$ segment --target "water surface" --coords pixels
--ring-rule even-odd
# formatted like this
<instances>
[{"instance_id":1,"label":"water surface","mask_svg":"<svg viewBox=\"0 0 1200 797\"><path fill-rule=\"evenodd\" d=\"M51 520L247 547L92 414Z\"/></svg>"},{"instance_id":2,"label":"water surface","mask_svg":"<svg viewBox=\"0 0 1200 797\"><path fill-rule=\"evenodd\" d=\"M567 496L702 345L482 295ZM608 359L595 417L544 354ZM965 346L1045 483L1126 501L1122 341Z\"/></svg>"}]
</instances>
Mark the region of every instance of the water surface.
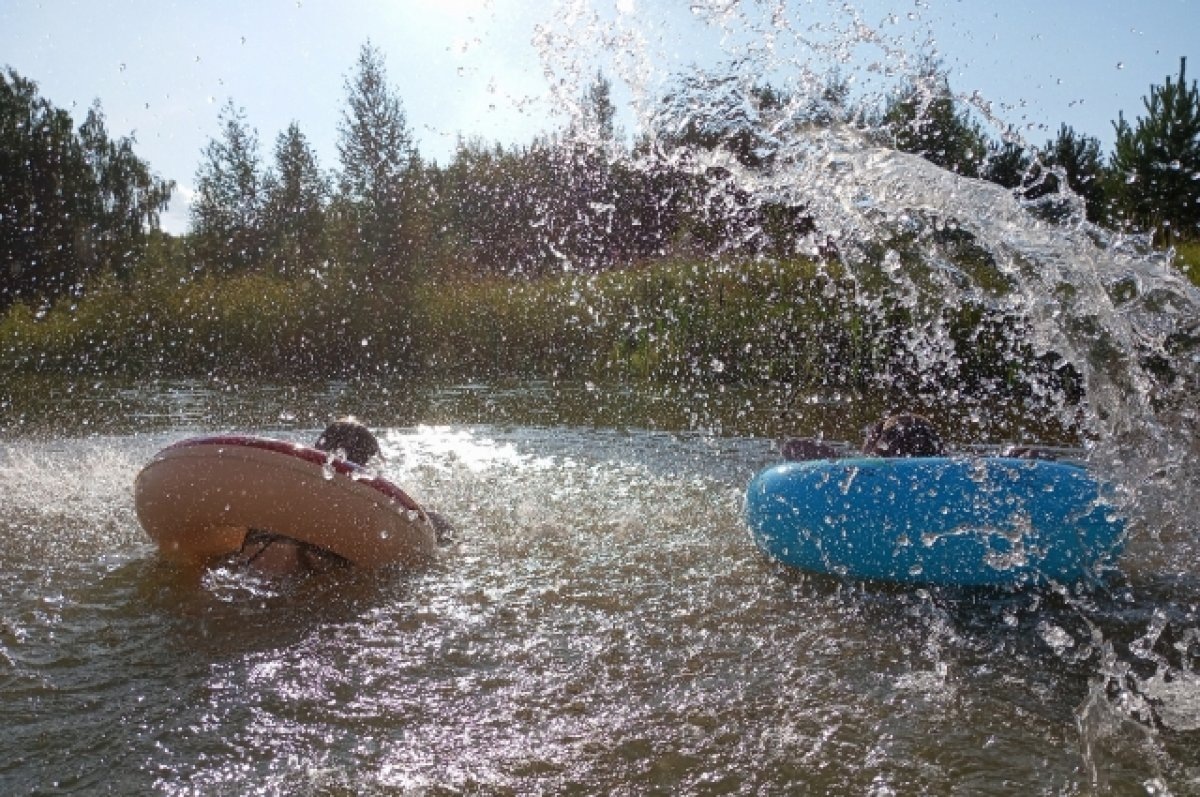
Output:
<instances>
[{"instance_id":1,"label":"water surface","mask_svg":"<svg viewBox=\"0 0 1200 797\"><path fill-rule=\"evenodd\" d=\"M167 384L133 387L94 383L62 389L44 404L9 400L0 466L0 726L0 792L24 793L301 794L566 794L997 793L1200 793L1200 584L1174 575L1127 574L1097 588L998 593L856 583L784 571L758 555L740 519L743 488L754 472L777 458L770 436L739 431L736 410L689 425L685 403L657 393L588 386L463 386L413 395L334 384L305 389ZM417 572L340 573L269 585L224 571L192 572L161 561L135 521L130 487L137 470L159 447L198 431L226 428L310 441L328 413L357 412L379 428L386 458L381 471L457 524L457 538L435 567ZM552 405L559 404L592 407L571 417ZM75 401L72 423L60 416Z\"/></svg>"}]
</instances>

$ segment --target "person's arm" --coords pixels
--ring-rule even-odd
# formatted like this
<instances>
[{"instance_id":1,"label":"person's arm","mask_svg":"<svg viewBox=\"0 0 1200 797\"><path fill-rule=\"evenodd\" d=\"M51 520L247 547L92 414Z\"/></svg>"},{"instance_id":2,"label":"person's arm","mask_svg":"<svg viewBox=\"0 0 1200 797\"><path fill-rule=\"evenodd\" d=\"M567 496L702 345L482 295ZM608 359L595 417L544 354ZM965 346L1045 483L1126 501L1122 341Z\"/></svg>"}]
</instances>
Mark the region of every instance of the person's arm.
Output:
<instances>
[{"instance_id":1,"label":"person's arm","mask_svg":"<svg viewBox=\"0 0 1200 797\"><path fill-rule=\"evenodd\" d=\"M810 438L789 438L781 445L781 451L784 459L790 461L801 461L823 459L835 459L840 457L838 451L831 445L822 441Z\"/></svg>"}]
</instances>

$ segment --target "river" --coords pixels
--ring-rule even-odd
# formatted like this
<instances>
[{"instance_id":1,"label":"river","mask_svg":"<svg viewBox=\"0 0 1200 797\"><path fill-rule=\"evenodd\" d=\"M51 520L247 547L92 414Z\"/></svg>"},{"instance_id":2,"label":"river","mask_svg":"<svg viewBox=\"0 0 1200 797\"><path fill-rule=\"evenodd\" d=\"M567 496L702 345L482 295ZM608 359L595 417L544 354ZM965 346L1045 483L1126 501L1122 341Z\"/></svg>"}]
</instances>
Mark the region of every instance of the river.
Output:
<instances>
[{"instance_id":1,"label":"river","mask_svg":"<svg viewBox=\"0 0 1200 797\"><path fill-rule=\"evenodd\" d=\"M429 388L331 383L302 388L259 385L70 383L32 380L11 388L1 413L0 491L0 792L7 794L995 794L1200 793L1200 583L1179 576L1121 575L1102 585L1002 592L862 583L784 570L757 553L740 515L745 484L756 471L778 458L770 419L742 395L708 396L702 416L670 391L540 383ZM434 566L418 571L336 572L273 585L226 571L195 572L162 561L133 514L131 486L138 469L164 444L207 430L244 431L309 442L329 416L354 412L379 430L384 456L381 472L454 522L457 536ZM858 413L833 400L827 429L850 429Z\"/></svg>"}]
</instances>

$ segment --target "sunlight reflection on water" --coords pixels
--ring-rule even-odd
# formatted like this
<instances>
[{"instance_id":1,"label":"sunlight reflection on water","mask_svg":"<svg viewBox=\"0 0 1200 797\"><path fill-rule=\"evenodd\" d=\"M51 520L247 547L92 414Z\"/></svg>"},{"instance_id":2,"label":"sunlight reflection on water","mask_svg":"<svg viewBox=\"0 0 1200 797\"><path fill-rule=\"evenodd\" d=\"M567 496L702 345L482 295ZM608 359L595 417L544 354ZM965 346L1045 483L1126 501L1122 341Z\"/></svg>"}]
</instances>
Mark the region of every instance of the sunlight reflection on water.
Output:
<instances>
[{"instance_id":1,"label":"sunlight reflection on water","mask_svg":"<svg viewBox=\"0 0 1200 797\"><path fill-rule=\"evenodd\" d=\"M764 438L577 426L440 424L385 426L380 471L455 523L457 538L435 566L420 572L336 573L266 587L232 574L198 574L161 563L136 526L129 492L134 474L156 449L192 431L177 429L24 442L0 461L3 515L0 638L0 779L7 792L66 789L172 793L595 793L932 792L1036 782L1058 793L1088 793L1084 762L1095 762L1114 791L1128 791L1155 777L1186 791L1197 769L1191 672L1200 653L1196 585L1177 584L1165 595L1116 584L1111 594L957 592L857 584L781 571L758 556L741 521L741 498L748 478L777 455ZM1104 696L1108 675L1121 672L1124 693ZM274 431L303 443L316 429ZM1139 697L1146 714L1121 708Z\"/></svg>"}]
</instances>

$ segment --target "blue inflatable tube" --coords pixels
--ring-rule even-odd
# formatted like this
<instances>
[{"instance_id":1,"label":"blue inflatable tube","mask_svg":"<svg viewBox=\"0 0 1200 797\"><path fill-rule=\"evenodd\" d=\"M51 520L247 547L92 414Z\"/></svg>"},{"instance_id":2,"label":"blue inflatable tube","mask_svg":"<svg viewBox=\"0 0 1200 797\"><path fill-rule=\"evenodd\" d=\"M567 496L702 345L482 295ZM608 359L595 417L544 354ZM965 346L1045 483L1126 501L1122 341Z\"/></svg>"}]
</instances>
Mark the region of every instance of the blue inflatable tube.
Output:
<instances>
[{"instance_id":1,"label":"blue inflatable tube","mask_svg":"<svg viewBox=\"0 0 1200 797\"><path fill-rule=\"evenodd\" d=\"M765 469L751 481L746 495L745 517L757 546L769 557L795 568L855 578L960 586L1010 586L1095 579L1114 566L1124 541L1124 521L1100 484L1084 468L1055 461L978 457L938 458L847 459L788 462Z\"/></svg>"}]
</instances>

